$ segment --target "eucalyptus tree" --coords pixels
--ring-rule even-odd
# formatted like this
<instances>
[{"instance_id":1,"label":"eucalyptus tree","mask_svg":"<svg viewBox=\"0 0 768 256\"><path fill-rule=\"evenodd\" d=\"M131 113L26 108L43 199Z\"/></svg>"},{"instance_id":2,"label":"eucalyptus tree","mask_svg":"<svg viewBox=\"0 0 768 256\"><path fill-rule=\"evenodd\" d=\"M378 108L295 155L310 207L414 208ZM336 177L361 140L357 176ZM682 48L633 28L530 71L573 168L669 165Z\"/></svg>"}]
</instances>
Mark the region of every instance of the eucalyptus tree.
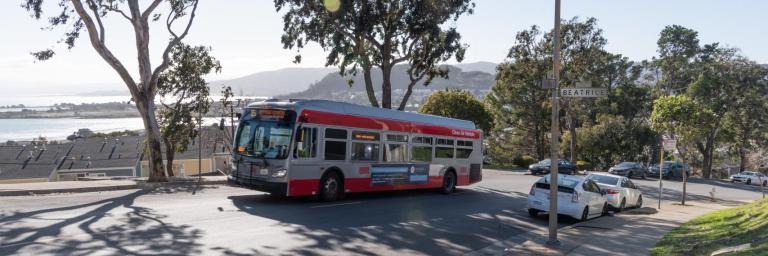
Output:
<instances>
[{"instance_id":1,"label":"eucalyptus tree","mask_svg":"<svg viewBox=\"0 0 768 256\"><path fill-rule=\"evenodd\" d=\"M91 46L99 55L117 74L128 89L142 118L146 134L150 173L149 182L166 181L162 160L161 136L155 109L155 100L158 90L158 81L162 72L169 67L171 60L171 50L187 36L194 21L198 5L198 0L154 0L144 7L136 0L57 0L51 16L46 18L50 29L63 26L68 30L60 41L69 49L73 48L82 32L86 32ZM138 68L135 77L113 51L118 49L109 47L107 43L107 32L124 32L107 28L103 22L107 17L113 20L126 20L135 39ZM159 22L167 31L169 37L162 51L158 56L162 60L154 67L151 62L152 56L150 52L150 23ZM22 5L36 20L44 17L44 9L51 0L25 0ZM37 60L48 60L56 54L53 48L31 53Z\"/></svg>"},{"instance_id":2,"label":"eucalyptus tree","mask_svg":"<svg viewBox=\"0 0 768 256\"><path fill-rule=\"evenodd\" d=\"M211 48L202 46L190 46L182 43L175 46L172 50L170 68L163 72L158 81L158 92L162 99L163 108L159 111L160 132L165 146L167 174L174 176L173 163L175 152L185 152L193 139L201 135L201 131L197 128L203 123L201 116L208 112L211 105L211 100L209 100L210 90L203 76L213 72L220 72L221 65L210 53Z\"/></svg>"},{"instance_id":3,"label":"eucalyptus tree","mask_svg":"<svg viewBox=\"0 0 768 256\"><path fill-rule=\"evenodd\" d=\"M448 69L442 68L437 64L455 57L457 61L462 62L467 45L461 43L461 35L453 25L446 25L450 21L455 21L462 15L473 12L474 4L471 0L426 1L414 0L388 0L384 1L352 0L346 1L336 0L316 1L294 0L275 0L275 6L278 12L284 11L284 33L281 38L284 48L299 50L311 42L318 43L327 53L325 66L339 66L339 72L342 76L355 75L362 70L366 90L370 104L375 107L393 108L391 76L393 67L398 64L408 64L407 71L410 81L399 104L399 111L404 109L415 85L421 80L426 87L434 77L448 77ZM379 68L383 77L381 87L382 97L380 103L376 96L371 74L374 67ZM295 56L295 62L301 62L301 54Z\"/></svg>"}]
</instances>

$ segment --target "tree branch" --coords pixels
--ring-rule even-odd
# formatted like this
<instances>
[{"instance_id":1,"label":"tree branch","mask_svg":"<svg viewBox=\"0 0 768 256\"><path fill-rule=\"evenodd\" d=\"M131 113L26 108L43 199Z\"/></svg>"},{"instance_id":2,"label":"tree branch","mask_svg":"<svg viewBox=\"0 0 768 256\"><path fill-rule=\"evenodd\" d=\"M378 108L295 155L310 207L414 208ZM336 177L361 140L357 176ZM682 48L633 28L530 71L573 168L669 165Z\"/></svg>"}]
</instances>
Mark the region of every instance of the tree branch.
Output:
<instances>
[{"instance_id":1,"label":"tree branch","mask_svg":"<svg viewBox=\"0 0 768 256\"><path fill-rule=\"evenodd\" d=\"M76 11L83 21L89 34L89 38L92 45L97 52L118 74L127 86L132 95L136 97L140 95L135 82L125 67L98 38L98 35L96 31L96 27L92 19L83 6L81 0L71 0L74 6Z\"/></svg>"},{"instance_id":2,"label":"tree branch","mask_svg":"<svg viewBox=\"0 0 768 256\"><path fill-rule=\"evenodd\" d=\"M100 8L101 7L109 11L115 12L118 13L126 19L130 21L131 21L131 18L124 12L118 8L117 8L114 6L107 5L103 4L100 4Z\"/></svg>"},{"instance_id":3,"label":"tree branch","mask_svg":"<svg viewBox=\"0 0 768 256\"><path fill-rule=\"evenodd\" d=\"M105 42L105 30L101 19L101 15L98 12L98 10L96 4L92 1L94 0L87 0L88 5L90 9L91 9L98 24L99 28L99 40L103 45Z\"/></svg>"},{"instance_id":4,"label":"tree branch","mask_svg":"<svg viewBox=\"0 0 768 256\"><path fill-rule=\"evenodd\" d=\"M163 0L155 0L142 14L141 16L143 20L147 21L152 12L153 12L162 1Z\"/></svg>"},{"instance_id":5,"label":"tree branch","mask_svg":"<svg viewBox=\"0 0 768 256\"><path fill-rule=\"evenodd\" d=\"M164 51L163 56L163 62L158 66L154 70L151 77L150 84L156 87L157 81L161 72L165 70L170 64L170 53L173 47L175 47L188 33L195 17L197 8L199 0L194 2L187 25L181 35L177 35L172 29L172 23L176 18L171 19L167 20L167 24L166 25L168 30L174 37L169 43ZM151 91L154 92L155 88L151 88Z\"/></svg>"}]
</instances>

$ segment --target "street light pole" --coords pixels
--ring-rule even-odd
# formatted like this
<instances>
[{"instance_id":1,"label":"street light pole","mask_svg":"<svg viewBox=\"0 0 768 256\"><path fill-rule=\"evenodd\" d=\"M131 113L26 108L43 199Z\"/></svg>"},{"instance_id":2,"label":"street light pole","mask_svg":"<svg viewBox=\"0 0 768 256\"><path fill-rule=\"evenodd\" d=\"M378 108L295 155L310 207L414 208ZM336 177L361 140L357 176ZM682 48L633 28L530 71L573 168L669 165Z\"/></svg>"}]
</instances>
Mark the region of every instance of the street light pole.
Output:
<instances>
[{"instance_id":1,"label":"street light pole","mask_svg":"<svg viewBox=\"0 0 768 256\"><path fill-rule=\"evenodd\" d=\"M560 0L555 0L555 14L553 40L553 60L554 88L552 92L551 150L550 165L550 189L549 226L549 239L546 243L550 246L558 246L560 243L557 238L558 219L557 216L558 172L559 162L558 158L559 152L559 113L558 106L560 59Z\"/></svg>"}]
</instances>

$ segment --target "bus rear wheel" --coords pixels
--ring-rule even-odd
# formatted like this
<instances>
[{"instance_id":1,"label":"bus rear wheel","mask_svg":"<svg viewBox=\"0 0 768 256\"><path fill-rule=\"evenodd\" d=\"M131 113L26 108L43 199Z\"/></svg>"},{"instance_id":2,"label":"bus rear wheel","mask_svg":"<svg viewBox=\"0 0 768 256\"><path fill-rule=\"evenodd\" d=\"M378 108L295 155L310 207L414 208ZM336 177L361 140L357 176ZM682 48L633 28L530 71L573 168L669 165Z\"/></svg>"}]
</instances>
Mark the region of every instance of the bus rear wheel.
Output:
<instances>
[{"instance_id":1,"label":"bus rear wheel","mask_svg":"<svg viewBox=\"0 0 768 256\"><path fill-rule=\"evenodd\" d=\"M449 194L453 192L454 192L456 183L456 174L452 171L446 171L443 178L443 185L441 191L444 194Z\"/></svg>"},{"instance_id":2,"label":"bus rear wheel","mask_svg":"<svg viewBox=\"0 0 768 256\"><path fill-rule=\"evenodd\" d=\"M320 193L319 197L321 201L329 202L337 200L341 197L343 192L342 189L341 180L339 176L336 172L329 172L321 178L320 187Z\"/></svg>"}]
</instances>

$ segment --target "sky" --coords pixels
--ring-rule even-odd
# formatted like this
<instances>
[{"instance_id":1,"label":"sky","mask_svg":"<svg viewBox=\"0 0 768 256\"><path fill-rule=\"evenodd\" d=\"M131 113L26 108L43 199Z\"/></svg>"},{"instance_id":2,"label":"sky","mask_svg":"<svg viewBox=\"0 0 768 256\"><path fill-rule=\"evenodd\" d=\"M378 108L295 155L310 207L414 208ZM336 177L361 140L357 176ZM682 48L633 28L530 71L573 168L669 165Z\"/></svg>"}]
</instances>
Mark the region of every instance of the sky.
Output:
<instances>
[{"instance_id":1,"label":"sky","mask_svg":"<svg viewBox=\"0 0 768 256\"><path fill-rule=\"evenodd\" d=\"M768 8L768 1L660 0L626 1L604 0L564 0L562 4L562 19L595 17L608 41L607 50L639 61L656 56L656 41L661 30L667 25L678 24L698 31L701 43L719 42L724 45L741 49L742 54L760 63L768 63L768 48L764 47L768 39L768 18L763 14ZM2 0L0 4L0 22L4 38L0 43L0 89L6 97L13 95L45 94L49 95L99 91L126 90L115 72L95 53L84 33L72 51L55 42L63 36L64 30L41 30L46 22L34 20L20 5L22 0ZM302 50L303 60L301 64L292 63L296 51L283 49L280 39L282 32L282 17L275 9L272 0L221 0L216 1L201 1L197 15L186 42L190 44L212 46L213 54L222 62L223 72L207 76L208 80L236 78L257 72L292 67L323 67L325 54L315 43ZM546 30L553 28L554 0L475 0L476 6L474 14L462 17L458 21L447 24L457 26L464 42L469 45L464 62L488 61L497 63L504 61L507 51L514 42L514 34L535 24ZM107 44L132 72L136 72L136 55L132 31L127 21L117 16L105 19ZM168 37L162 21L151 24L151 49L153 66L161 62L159 57ZM29 53L51 47L58 50L54 59L37 63ZM49 14L55 12L57 1L47 0Z\"/></svg>"}]
</instances>

